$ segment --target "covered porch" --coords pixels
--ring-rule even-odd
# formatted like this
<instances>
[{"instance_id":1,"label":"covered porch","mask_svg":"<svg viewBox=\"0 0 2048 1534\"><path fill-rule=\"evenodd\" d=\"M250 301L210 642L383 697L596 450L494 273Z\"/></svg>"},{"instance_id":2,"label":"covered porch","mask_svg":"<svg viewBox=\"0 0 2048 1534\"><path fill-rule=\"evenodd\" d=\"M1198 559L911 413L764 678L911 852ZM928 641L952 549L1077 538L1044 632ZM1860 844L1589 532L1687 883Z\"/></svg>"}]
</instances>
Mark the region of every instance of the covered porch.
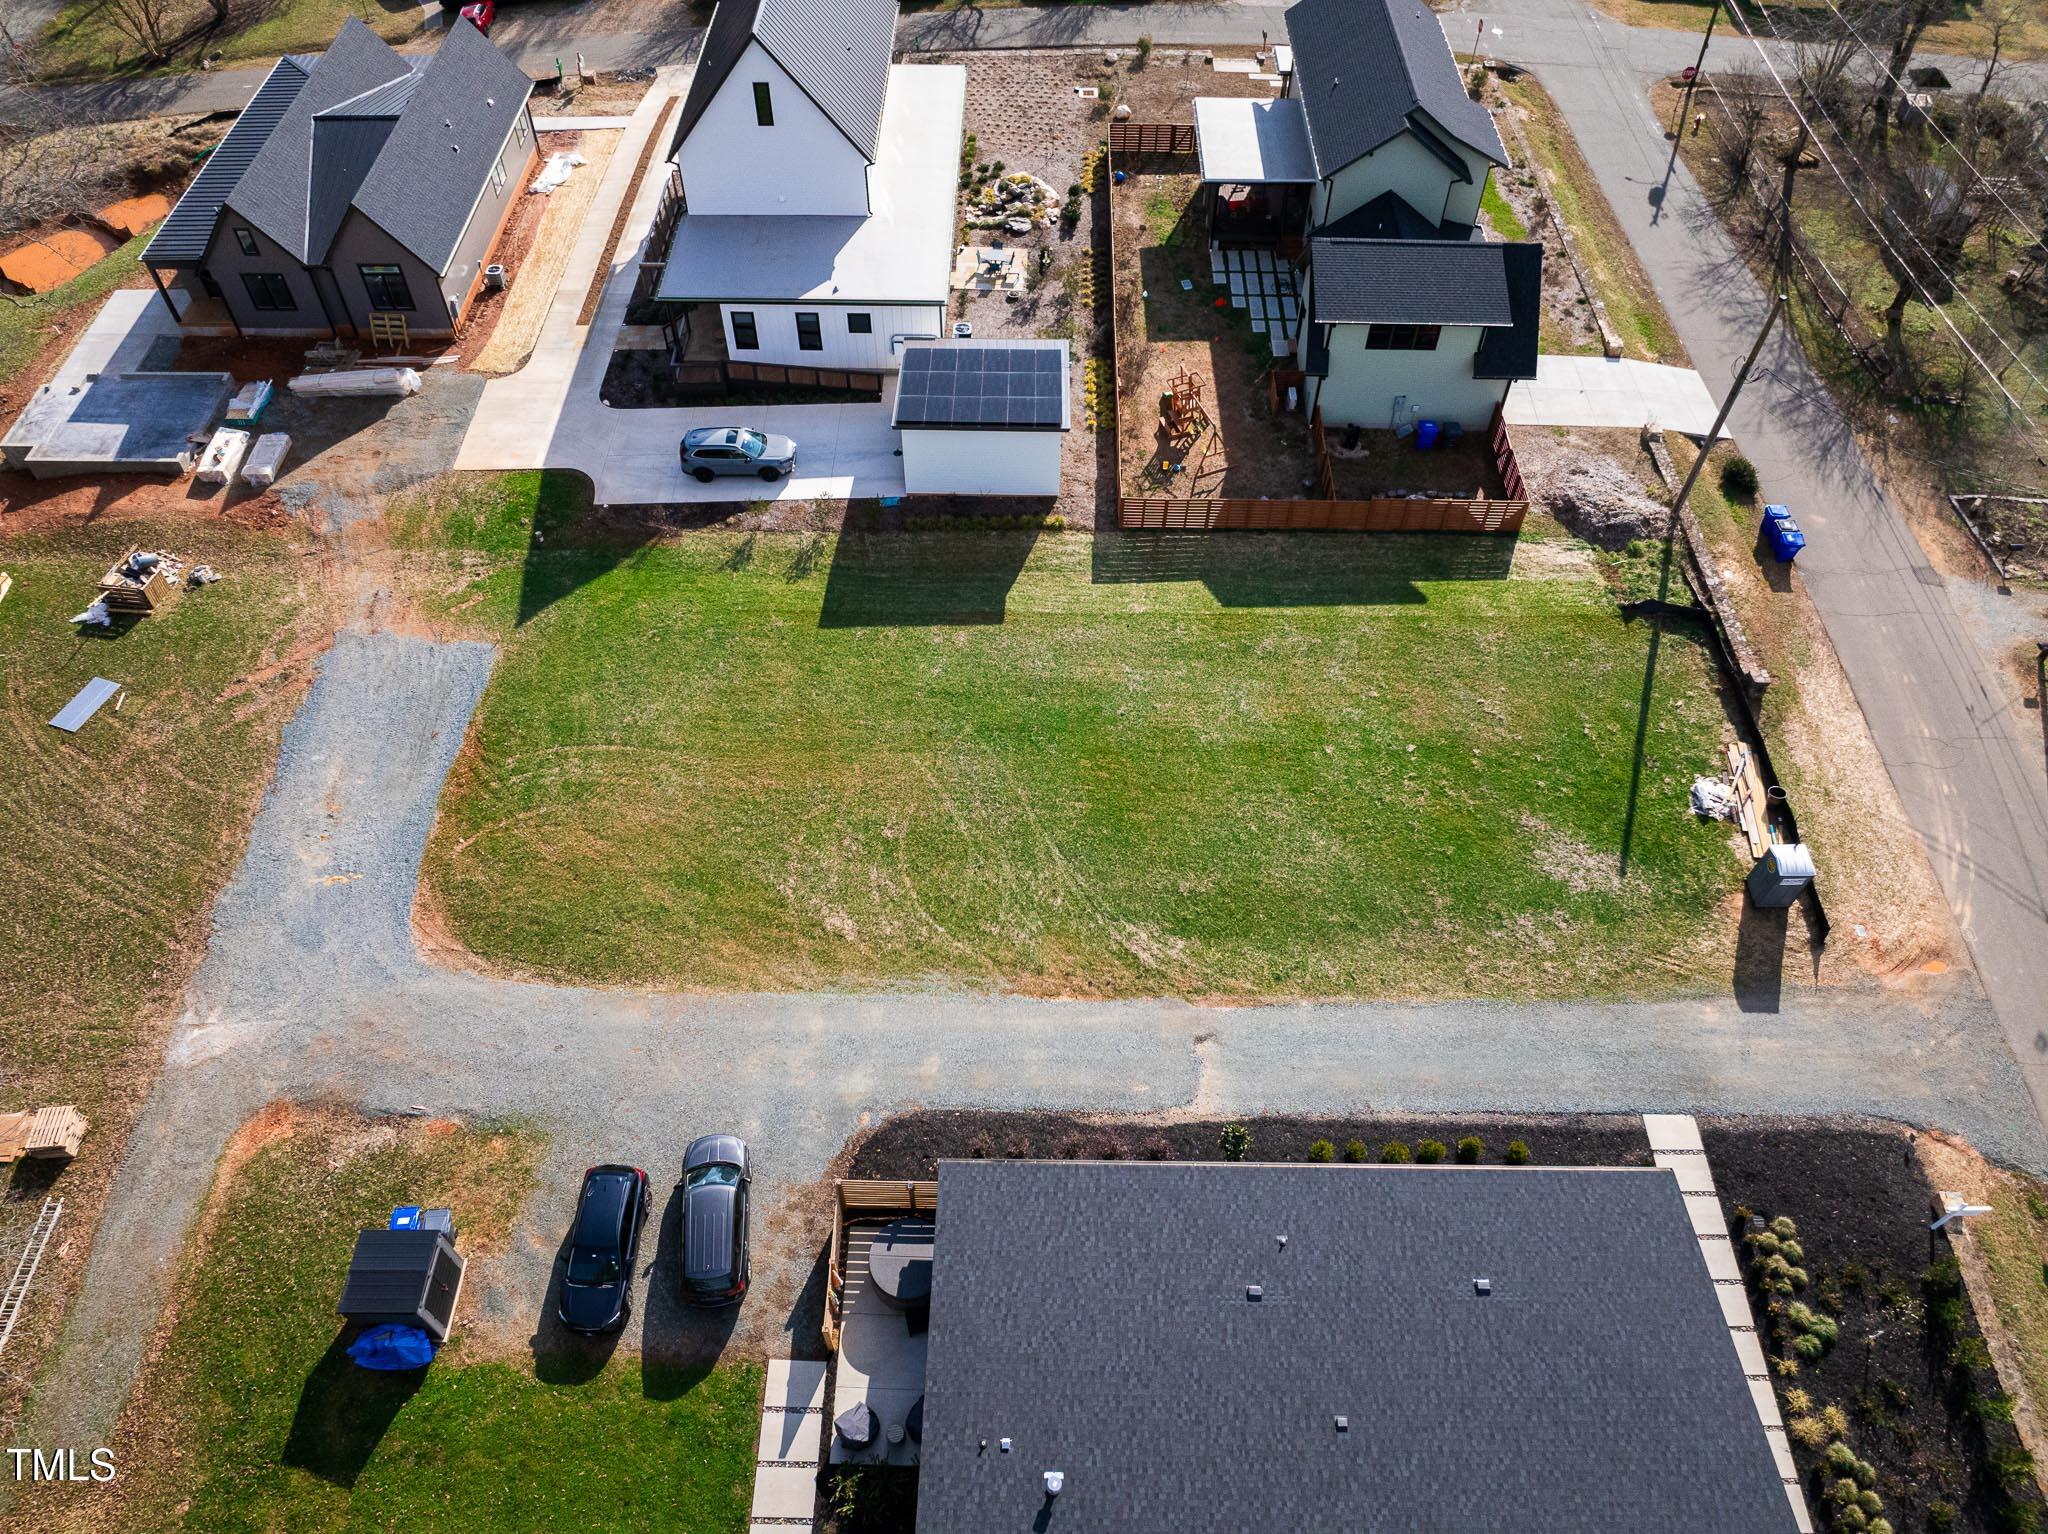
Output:
<instances>
[{"instance_id":1,"label":"covered porch","mask_svg":"<svg viewBox=\"0 0 2048 1534\"><path fill-rule=\"evenodd\" d=\"M1301 104L1297 99L1197 98L1194 102L1197 147L1208 238L1212 244L1228 248L1272 250L1289 259L1299 255L1317 175Z\"/></svg>"}]
</instances>

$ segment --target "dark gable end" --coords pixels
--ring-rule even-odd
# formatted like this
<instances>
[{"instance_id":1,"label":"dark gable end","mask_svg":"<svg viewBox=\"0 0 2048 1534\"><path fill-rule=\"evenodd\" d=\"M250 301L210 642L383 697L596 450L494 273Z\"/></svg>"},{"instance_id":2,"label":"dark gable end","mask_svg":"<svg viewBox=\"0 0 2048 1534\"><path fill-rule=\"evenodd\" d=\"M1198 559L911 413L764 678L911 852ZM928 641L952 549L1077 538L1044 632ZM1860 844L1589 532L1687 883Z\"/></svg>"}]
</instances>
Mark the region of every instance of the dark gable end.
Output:
<instances>
[{"instance_id":1,"label":"dark gable end","mask_svg":"<svg viewBox=\"0 0 2048 1534\"><path fill-rule=\"evenodd\" d=\"M1302 99L1320 175L1326 179L1413 127L1427 147L1432 126L1499 165L1508 161L1490 112L1469 97L1436 15L1420 0L1301 0L1285 12L1286 29L1295 52L1295 91Z\"/></svg>"},{"instance_id":2,"label":"dark gable end","mask_svg":"<svg viewBox=\"0 0 2048 1534\"><path fill-rule=\"evenodd\" d=\"M145 248L142 259L145 265L190 264L204 259L223 206L309 80L316 57L287 55L279 60Z\"/></svg>"},{"instance_id":3,"label":"dark gable end","mask_svg":"<svg viewBox=\"0 0 2048 1534\"><path fill-rule=\"evenodd\" d=\"M670 148L671 156L689 135L752 42L759 41L776 63L870 163L874 162L898 15L896 0L719 0Z\"/></svg>"},{"instance_id":4,"label":"dark gable end","mask_svg":"<svg viewBox=\"0 0 2048 1534\"><path fill-rule=\"evenodd\" d=\"M475 26L458 23L425 65L374 164L350 203L438 274L445 272L513 125L525 111L532 84ZM522 166L508 165L507 174L518 174Z\"/></svg>"}]
</instances>

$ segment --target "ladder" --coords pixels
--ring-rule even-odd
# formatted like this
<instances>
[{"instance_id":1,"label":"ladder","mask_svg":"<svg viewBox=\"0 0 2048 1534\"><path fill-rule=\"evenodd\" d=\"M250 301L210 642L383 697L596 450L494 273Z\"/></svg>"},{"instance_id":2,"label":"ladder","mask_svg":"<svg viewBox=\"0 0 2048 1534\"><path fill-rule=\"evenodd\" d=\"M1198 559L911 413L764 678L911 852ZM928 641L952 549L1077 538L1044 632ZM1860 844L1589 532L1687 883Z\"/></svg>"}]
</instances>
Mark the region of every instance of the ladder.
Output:
<instances>
[{"instance_id":1,"label":"ladder","mask_svg":"<svg viewBox=\"0 0 2048 1534\"><path fill-rule=\"evenodd\" d=\"M21 1258L0 1300L0 1350L4 1350L19 1317L44 1251L63 1209L63 1200L47 1197L30 1232Z\"/></svg>"}]
</instances>

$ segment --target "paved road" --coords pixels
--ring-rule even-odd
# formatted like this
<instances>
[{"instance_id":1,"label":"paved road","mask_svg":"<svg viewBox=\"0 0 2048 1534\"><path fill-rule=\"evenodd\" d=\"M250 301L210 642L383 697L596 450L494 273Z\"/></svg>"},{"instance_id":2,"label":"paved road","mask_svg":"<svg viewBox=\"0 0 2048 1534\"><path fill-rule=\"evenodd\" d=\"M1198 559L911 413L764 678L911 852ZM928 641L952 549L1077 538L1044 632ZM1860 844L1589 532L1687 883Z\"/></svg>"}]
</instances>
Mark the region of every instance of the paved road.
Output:
<instances>
[{"instance_id":1,"label":"paved road","mask_svg":"<svg viewBox=\"0 0 2048 1534\"><path fill-rule=\"evenodd\" d=\"M1143 34L1162 44L1251 45L1268 38L1284 41L1283 4L1167 4L1143 5L1065 5L907 13L898 24L898 45L907 51L1132 44ZM684 25L652 32L593 33L573 6L542 11L509 10L496 26L494 39L533 75L574 68L579 50L590 67L605 70L679 63L690 53L701 30ZM253 94L268 69L248 66L208 73L50 87L47 93L75 121L238 110ZM1531 66L1582 62L1580 28L1598 13L1562 0L1493 0L1479 9L1505 35L1488 39L1488 52ZM1608 59L1635 74L1671 73L1694 60L1699 44L1692 34L1600 22L1608 38ZM2048 98L2048 60L2015 65L2000 78L1999 92L2027 100ZM1710 66L1744 63L1749 43L1724 32L1717 34L1709 55ZM1976 78L1970 60L1929 53L1919 61L1943 66L1958 82ZM0 89L0 122L18 117L23 110L17 93ZM1470 46L1456 22L1446 22L1460 49Z\"/></svg>"},{"instance_id":2,"label":"paved road","mask_svg":"<svg viewBox=\"0 0 2048 1534\"><path fill-rule=\"evenodd\" d=\"M954 994L689 997L505 982L434 966L416 951L410 920L417 870L445 775L494 662L491 647L344 631L283 741L278 768L238 874L214 906L212 941L117 1179L62 1341L18 1442L100 1444L124 1399L219 1151L236 1125L274 1096L339 1097L378 1113L425 1109L537 1120L553 1136L537 1203L479 1301L484 1316L519 1325L541 1313L553 1252L581 1166L606 1158L671 1169L687 1136L716 1125L753 1138L764 1160L765 1210L816 1177L861 1122L914 1105L1328 1113L1478 1109L1870 1113L1951 1127L1996 1156L2048 1170L2048 1148L1988 1007L1968 980L1934 979L1895 989L1786 990L1778 1012L1746 1012L1726 998L1643 1004L1300 1005L1221 1010L1170 1002L1068 1003ZM640 1311L652 1336L683 1323L652 1302ZM813 1255L791 1233L790 1259L806 1270ZM756 1312L777 1302L766 1275Z\"/></svg>"}]
</instances>

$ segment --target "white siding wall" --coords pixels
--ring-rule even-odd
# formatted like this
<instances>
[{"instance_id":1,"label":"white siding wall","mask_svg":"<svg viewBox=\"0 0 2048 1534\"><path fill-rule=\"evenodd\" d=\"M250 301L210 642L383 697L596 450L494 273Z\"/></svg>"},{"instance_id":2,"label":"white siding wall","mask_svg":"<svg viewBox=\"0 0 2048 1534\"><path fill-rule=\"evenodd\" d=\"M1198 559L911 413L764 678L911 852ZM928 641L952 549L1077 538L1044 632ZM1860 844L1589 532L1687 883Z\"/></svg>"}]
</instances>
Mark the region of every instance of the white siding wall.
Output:
<instances>
[{"instance_id":1,"label":"white siding wall","mask_svg":"<svg viewBox=\"0 0 2048 1534\"><path fill-rule=\"evenodd\" d=\"M901 433L905 487L912 494L941 494L1053 496L1059 493L1063 433L1048 431L998 432L905 429Z\"/></svg>"},{"instance_id":2,"label":"white siding wall","mask_svg":"<svg viewBox=\"0 0 2048 1534\"><path fill-rule=\"evenodd\" d=\"M1329 373L1316 398L1328 428L1351 424L1378 431L1422 419L1460 422L1468 431L1485 429L1506 392L1507 381L1473 378L1473 360L1481 332L1475 327L1445 327L1435 351L1372 351L1365 348L1367 327L1358 324L1332 326ZM1405 395L1405 402L1396 418L1395 400Z\"/></svg>"},{"instance_id":3,"label":"white siding wall","mask_svg":"<svg viewBox=\"0 0 2048 1534\"><path fill-rule=\"evenodd\" d=\"M1399 193L1415 210L1433 221L1475 222L1490 162L1455 143L1449 145L1464 160L1473 179L1470 184L1456 182L1447 166L1412 134L1405 132L1322 184L1319 224L1335 220L1389 190Z\"/></svg>"},{"instance_id":4,"label":"white siding wall","mask_svg":"<svg viewBox=\"0 0 2048 1534\"><path fill-rule=\"evenodd\" d=\"M749 46L676 154L690 214L753 214L866 215L870 212L867 162L842 133L756 42ZM771 90L773 127L758 125L753 88L755 82L766 82Z\"/></svg>"},{"instance_id":5,"label":"white siding wall","mask_svg":"<svg viewBox=\"0 0 2048 1534\"><path fill-rule=\"evenodd\" d=\"M720 307L727 349L733 360L784 364L895 370L900 367L900 355L891 353L890 338L900 333L934 339L947 333L944 306L774 305L736 303ZM734 311L753 313L760 344L757 350L742 350L736 345L730 318ZM800 350L795 317L800 311L819 315L823 350ZM850 333L847 322L849 312L870 315L871 334Z\"/></svg>"}]
</instances>

